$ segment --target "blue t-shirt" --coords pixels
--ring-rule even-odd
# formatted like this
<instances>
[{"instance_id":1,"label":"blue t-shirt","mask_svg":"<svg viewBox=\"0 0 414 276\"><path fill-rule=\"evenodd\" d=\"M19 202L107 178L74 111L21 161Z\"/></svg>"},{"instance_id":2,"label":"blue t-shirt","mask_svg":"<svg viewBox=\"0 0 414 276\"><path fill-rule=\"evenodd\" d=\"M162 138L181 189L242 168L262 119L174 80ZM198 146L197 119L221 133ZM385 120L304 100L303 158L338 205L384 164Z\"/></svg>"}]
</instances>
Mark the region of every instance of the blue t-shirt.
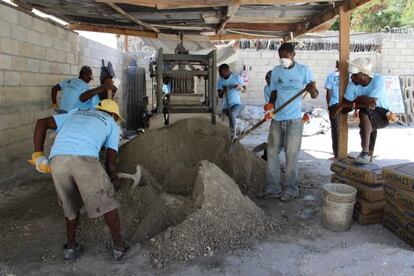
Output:
<instances>
[{"instance_id":1,"label":"blue t-shirt","mask_svg":"<svg viewBox=\"0 0 414 276\"><path fill-rule=\"evenodd\" d=\"M314 76L308 67L301 64L295 63L293 68L287 69L280 65L274 67L271 74L270 91L277 91L277 95L275 107L278 108L305 87L306 85L315 80ZM280 121L298 119L302 117L302 97L298 97L292 102L274 116L273 120Z\"/></svg>"},{"instance_id":2,"label":"blue t-shirt","mask_svg":"<svg viewBox=\"0 0 414 276\"><path fill-rule=\"evenodd\" d=\"M67 112L73 109L81 108L82 109L94 109L100 101L98 94L85 102L81 102L79 98L82 93L90 89L90 87L87 83L82 80L78 78L72 78L63 81L59 84L62 90L60 99L59 104L59 109Z\"/></svg>"},{"instance_id":3,"label":"blue t-shirt","mask_svg":"<svg viewBox=\"0 0 414 276\"><path fill-rule=\"evenodd\" d=\"M387 109L388 109L388 105L386 97L385 81L383 77L378 74L374 74L374 75L370 82L367 86L357 85L351 81L348 83L344 97L349 101L353 101L359 96L367 96L372 98L376 98L376 103L377 107L381 107Z\"/></svg>"},{"instance_id":4,"label":"blue t-shirt","mask_svg":"<svg viewBox=\"0 0 414 276\"><path fill-rule=\"evenodd\" d=\"M265 103L268 103L270 98L271 94L270 86L266 84L266 86L264 88L264 95Z\"/></svg>"},{"instance_id":5,"label":"blue t-shirt","mask_svg":"<svg viewBox=\"0 0 414 276\"><path fill-rule=\"evenodd\" d=\"M228 95L224 94L222 102L222 109L226 109L230 106L231 107L235 105L241 105L240 92L237 88L233 88L227 91ZM224 86L231 87L229 86L233 87L238 84L242 86L244 85L244 83L241 77L237 75L233 74L231 74L228 79L220 78L217 83L217 88L218 90L223 89ZM229 105L227 103L227 98L228 96Z\"/></svg>"},{"instance_id":6,"label":"blue t-shirt","mask_svg":"<svg viewBox=\"0 0 414 276\"><path fill-rule=\"evenodd\" d=\"M325 88L331 90L331 95L330 100L328 104L330 106L334 105L339 103L339 80L340 82L339 72L337 71L330 73L327 77L325 84Z\"/></svg>"},{"instance_id":7,"label":"blue t-shirt","mask_svg":"<svg viewBox=\"0 0 414 276\"><path fill-rule=\"evenodd\" d=\"M162 88L162 92L165 94L167 94L171 93L171 83L167 83L169 84L163 84Z\"/></svg>"},{"instance_id":8,"label":"blue t-shirt","mask_svg":"<svg viewBox=\"0 0 414 276\"><path fill-rule=\"evenodd\" d=\"M112 116L105 112L93 109L87 110L75 109L63 114L53 116L57 126L57 135L51 150L50 157L51 158L57 155L71 155L95 157L99 158L99 152L102 146L118 151L120 130Z\"/></svg>"}]
</instances>

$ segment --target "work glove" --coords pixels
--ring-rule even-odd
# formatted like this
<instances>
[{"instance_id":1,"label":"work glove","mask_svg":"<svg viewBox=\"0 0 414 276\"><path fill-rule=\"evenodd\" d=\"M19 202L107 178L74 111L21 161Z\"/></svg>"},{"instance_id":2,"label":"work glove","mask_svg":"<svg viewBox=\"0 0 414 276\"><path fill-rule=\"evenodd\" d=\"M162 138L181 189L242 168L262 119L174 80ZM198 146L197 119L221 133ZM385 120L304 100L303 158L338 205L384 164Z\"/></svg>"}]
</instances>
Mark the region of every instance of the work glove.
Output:
<instances>
[{"instance_id":1,"label":"work glove","mask_svg":"<svg viewBox=\"0 0 414 276\"><path fill-rule=\"evenodd\" d=\"M312 116L308 113L305 113L302 118L302 122L304 123L308 123L310 121L311 117Z\"/></svg>"},{"instance_id":2,"label":"work glove","mask_svg":"<svg viewBox=\"0 0 414 276\"><path fill-rule=\"evenodd\" d=\"M27 161L29 162L29 163L35 166L37 171L41 173L49 173L51 172L48 159L44 154L43 152L39 151L32 154L32 159Z\"/></svg>"},{"instance_id":3,"label":"work glove","mask_svg":"<svg viewBox=\"0 0 414 276\"><path fill-rule=\"evenodd\" d=\"M268 103L264 105L265 116L266 120L271 120L273 118L274 114L274 104L270 103Z\"/></svg>"},{"instance_id":4,"label":"work glove","mask_svg":"<svg viewBox=\"0 0 414 276\"><path fill-rule=\"evenodd\" d=\"M389 123L396 123L398 120L397 115L391 111L388 111L386 114L387 120L388 118Z\"/></svg>"},{"instance_id":5,"label":"work glove","mask_svg":"<svg viewBox=\"0 0 414 276\"><path fill-rule=\"evenodd\" d=\"M58 109L58 104L56 103L52 103L51 106L51 108L55 110Z\"/></svg>"}]
</instances>

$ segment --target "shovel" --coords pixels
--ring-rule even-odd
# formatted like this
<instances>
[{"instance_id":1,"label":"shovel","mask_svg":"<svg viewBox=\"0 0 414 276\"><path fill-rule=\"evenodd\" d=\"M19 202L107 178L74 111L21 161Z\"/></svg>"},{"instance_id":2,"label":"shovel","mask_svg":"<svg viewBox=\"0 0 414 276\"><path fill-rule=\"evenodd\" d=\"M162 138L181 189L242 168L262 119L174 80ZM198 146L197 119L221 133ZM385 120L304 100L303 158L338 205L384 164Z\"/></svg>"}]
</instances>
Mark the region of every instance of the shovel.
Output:
<instances>
[{"instance_id":1,"label":"shovel","mask_svg":"<svg viewBox=\"0 0 414 276\"><path fill-rule=\"evenodd\" d=\"M133 180L133 184L131 188L132 189L136 187L139 183L141 179L142 174L141 173L141 167L138 165L137 164L135 174L122 173L118 173L118 177L121 178L131 179Z\"/></svg>"},{"instance_id":2,"label":"shovel","mask_svg":"<svg viewBox=\"0 0 414 276\"><path fill-rule=\"evenodd\" d=\"M232 141L232 145L237 141L242 139L245 137L254 130L261 126L261 125L267 121L266 117L265 117L259 121L254 125L250 128L242 132L239 136L234 138ZM283 109L287 106L292 102L303 94L307 92L306 89L307 88L304 88L288 100L278 108L277 108L273 114L273 116L274 116Z\"/></svg>"}]
</instances>

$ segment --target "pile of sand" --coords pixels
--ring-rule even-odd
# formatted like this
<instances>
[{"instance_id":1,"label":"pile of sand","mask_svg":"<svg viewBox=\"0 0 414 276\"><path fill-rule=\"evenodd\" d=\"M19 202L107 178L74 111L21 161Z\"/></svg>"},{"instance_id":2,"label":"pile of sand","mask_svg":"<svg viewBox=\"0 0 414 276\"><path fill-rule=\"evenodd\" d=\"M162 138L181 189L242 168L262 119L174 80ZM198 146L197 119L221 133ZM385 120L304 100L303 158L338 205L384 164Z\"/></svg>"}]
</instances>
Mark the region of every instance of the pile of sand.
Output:
<instances>
[{"instance_id":1,"label":"pile of sand","mask_svg":"<svg viewBox=\"0 0 414 276\"><path fill-rule=\"evenodd\" d=\"M265 163L254 154L248 151L239 144L234 145L230 155L229 150L228 128L222 124L211 125L208 119L187 119L165 128L150 131L130 141L121 148L119 171L133 173L138 163L142 168L142 179L138 186L133 187L130 180L123 180L117 195L120 205L121 224L124 237L130 244L139 243L148 245L157 267L171 260L185 260L200 256L213 254L213 252L233 248L245 244L252 238L260 238L265 236L271 231L281 229L280 225L271 222L261 209L256 206L247 195L252 196L263 189L265 174ZM102 220L83 220L81 224L81 239L85 242L103 243L110 244L110 235Z\"/></svg>"}]
</instances>

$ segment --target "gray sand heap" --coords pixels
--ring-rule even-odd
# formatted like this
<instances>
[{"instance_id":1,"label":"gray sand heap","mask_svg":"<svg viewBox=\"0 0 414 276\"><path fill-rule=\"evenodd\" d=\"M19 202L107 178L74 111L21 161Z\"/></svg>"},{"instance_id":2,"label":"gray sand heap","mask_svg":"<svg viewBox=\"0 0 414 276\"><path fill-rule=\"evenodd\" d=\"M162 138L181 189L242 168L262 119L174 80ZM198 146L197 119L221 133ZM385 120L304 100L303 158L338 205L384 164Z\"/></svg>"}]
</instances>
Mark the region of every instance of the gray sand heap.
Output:
<instances>
[{"instance_id":1,"label":"gray sand heap","mask_svg":"<svg viewBox=\"0 0 414 276\"><path fill-rule=\"evenodd\" d=\"M148 246L155 264L159 266L168 261L186 260L205 255L211 255L215 252L235 248L248 243L252 238L257 239L263 238L271 231L281 231L281 222L272 222L269 218L248 196L254 196L264 186L265 163L239 144L234 145L232 152L229 154L228 128L222 124L212 125L205 119L187 119L165 128L150 131L133 139L121 148L119 172L134 173L137 163L142 167L142 179L138 186L133 187L130 180L122 180L121 187L117 194L120 205L121 222L124 237L132 246L137 242ZM101 242L109 244L109 232L103 224L102 220L83 220L81 224L81 236L84 242Z\"/></svg>"}]
</instances>

